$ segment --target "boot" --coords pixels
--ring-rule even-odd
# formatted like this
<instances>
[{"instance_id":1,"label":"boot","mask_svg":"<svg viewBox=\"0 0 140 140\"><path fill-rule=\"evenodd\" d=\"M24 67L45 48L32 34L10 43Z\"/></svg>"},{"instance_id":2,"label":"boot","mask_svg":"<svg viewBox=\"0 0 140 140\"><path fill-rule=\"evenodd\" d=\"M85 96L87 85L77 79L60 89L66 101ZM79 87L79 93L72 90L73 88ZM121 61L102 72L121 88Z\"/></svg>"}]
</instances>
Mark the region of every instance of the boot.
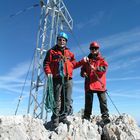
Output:
<instances>
[{"instance_id":1,"label":"boot","mask_svg":"<svg viewBox=\"0 0 140 140\"><path fill-rule=\"evenodd\" d=\"M59 123L56 123L52 122L50 129L50 131L55 131L59 125Z\"/></svg>"},{"instance_id":2,"label":"boot","mask_svg":"<svg viewBox=\"0 0 140 140\"><path fill-rule=\"evenodd\" d=\"M72 123L66 119L65 118L62 122L65 124L70 125Z\"/></svg>"},{"instance_id":3,"label":"boot","mask_svg":"<svg viewBox=\"0 0 140 140\"><path fill-rule=\"evenodd\" d=\"M104 125L105 125L111 122L109 118L110 117L107 117L103 119Z\"/></svg>"},{"instance_id":4,"label":"boot","mask_svg":"<svg viewBox=\"0 0 140 140\"><path fill-rule=\"evenodd\" d=\"M102 120L104 124L105 125L111 122L109 118L109 114L107 113L103 114L102 115Z\"/></svg>"},{"instance_id":5,"label":"boot","mask_svg":"<svg viewBox=\"0 0 140 140\"><path fill-rule=\"evenodd\" d=\"M87 121L90 121L90 117L89 116L85 116L84 114L83 119L89 120Z\"/></svg>"},{"instance_id":6,"label":"boot","mask_svg":"<svg viewBox=\"0 0 140 140\"><path fill-rule=\"evenodd\" d=\"M53 119L51 121L52 125L51 123L51 129L52 131L56 129L58 127L59 123L59 117L55 117L57 116L54 117L54 115L51 119Z\"/></svg>"},{"instance_id":7,"label":"boot","mask_svg":"<svg viewBox=\"0 0 140 140\"><path fill-rule=\"evenodd\" d=\"M90 120L90 114L84 113L83 118L84 119L88 120L89 122Z\"/></svg>"}]
</instances>

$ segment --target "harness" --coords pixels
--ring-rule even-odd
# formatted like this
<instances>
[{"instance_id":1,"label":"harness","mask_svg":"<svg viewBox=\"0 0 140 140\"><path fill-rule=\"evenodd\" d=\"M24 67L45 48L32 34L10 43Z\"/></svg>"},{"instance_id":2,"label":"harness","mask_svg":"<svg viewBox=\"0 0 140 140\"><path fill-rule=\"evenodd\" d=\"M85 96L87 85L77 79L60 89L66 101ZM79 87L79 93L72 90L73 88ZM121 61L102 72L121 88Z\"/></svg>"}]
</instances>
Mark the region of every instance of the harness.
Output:
<instances>
[{"instance_id":1,"label":"harness","mask_svg":"<svg viewBox=\"0 0 140 140\"><path fill-rule=\"evenodd\" d=\"M62 77L66 77L68 81L69 78L68 71L67 59L68 61L69 57L66 57L65 54L62 54L61 57L61 59L59 63L59 68L60 76ZM66 68L66 73L64 73L64 64Z\"/></svg>"},{"instance_id":2,"label":"harness","mask_svg":"<svg viewBox=\"0 0 140 140\"><path fill-rule=\"evenodd\" d=\"M100 83L102 87L103 89L105 85L104 85L100 79L95 71L95 69L88 60L87 62L94 74L97 79Z\"/></svg>"}]
</instances>

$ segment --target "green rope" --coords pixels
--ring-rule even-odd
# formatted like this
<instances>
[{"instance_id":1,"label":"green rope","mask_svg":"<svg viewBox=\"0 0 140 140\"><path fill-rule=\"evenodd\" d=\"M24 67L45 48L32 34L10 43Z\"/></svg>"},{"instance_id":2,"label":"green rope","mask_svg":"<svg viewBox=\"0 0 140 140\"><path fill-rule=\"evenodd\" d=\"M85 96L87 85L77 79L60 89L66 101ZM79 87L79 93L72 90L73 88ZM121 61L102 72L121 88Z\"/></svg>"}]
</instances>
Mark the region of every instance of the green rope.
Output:
<instances>
[{"instance_id":1,"label":"green rope","mask_svg":"<svg viewBox=\"0 0 140 140\"><path fill-rule=\"evenodd\" d=\"M54 98L53 83L52 74L50 74L49 76L48 74L47 83L47 89L45 93L47 93L45 103L45 108L47 112L51 112L51 111L57 116L61 115L65 113L65 86L64 83L65 85L64 80L64 75L62 78L63 91L64 97L64 110L61 114L57 114L54 110L54 109L56 106L55 99Z\"/></svg>"},{"instance_id":2,"label":"green rope","mask_svg":"<svg viewBox=\"0 0 140 140\"><path fill-rule=\"evenodd\" d=\"M45 108L47 112L52 112L50 111L54 112L53 109L56 105L55 104L54 96L53 93L54 92L53 89L53 83L52 74L49 74L47 80L47 89L46 94L47 92L45 103Z\"/></svg>"}]
</instances>

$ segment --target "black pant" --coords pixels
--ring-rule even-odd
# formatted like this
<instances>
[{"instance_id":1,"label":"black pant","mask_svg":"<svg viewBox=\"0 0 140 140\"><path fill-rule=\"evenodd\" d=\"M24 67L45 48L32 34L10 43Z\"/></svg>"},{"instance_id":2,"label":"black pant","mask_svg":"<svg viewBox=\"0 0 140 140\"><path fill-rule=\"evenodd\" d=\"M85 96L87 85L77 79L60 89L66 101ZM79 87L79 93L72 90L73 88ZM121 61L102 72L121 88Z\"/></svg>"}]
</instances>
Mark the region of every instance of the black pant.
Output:
<instances>
[{"instance_id":1,"label":"black pant","mask_svg":"<svg viewBox=\"0 0 140 140\"><path fill-rule=\"evenodd\" d=\"M100 107L100 111L102 115L102 118L106 117L110 117L109 116L107 105L107 100L105 92L99 91L89 91L85 93L85 106L84 115L86 118L90 118L91 112L92 114L92 109L93 99L94 93L98 93L97 94L99 101Z\"/></svg>"},{"instance_id":2,"label":"black pant","mask_svg":"<svg viewBox=\"0 0 140 140\"><path fill-rule=\"evenodd\" d=\"M57 123L58 123L63 120L67 118L66 117L69 113L71 109L71 104L72 98L71 100L72 90L72 79L68 79L66 78L64 79L64 83L62 82L62 78L57 78L55 79L54 77L53 81L54 93L55 106L53 110L54 110L54 114L53 112L51 119L52 119L52 122Z\"/></svg>"}]
</instances>

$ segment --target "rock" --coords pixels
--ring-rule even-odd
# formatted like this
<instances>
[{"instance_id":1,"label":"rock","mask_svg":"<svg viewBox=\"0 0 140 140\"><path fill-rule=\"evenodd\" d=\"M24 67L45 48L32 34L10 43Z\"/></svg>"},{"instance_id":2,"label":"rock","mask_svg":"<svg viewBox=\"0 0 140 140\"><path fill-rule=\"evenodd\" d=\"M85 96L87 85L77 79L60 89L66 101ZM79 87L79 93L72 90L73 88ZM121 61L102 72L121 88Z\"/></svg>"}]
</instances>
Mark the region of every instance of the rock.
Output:
<instances>
[{"instance_id":1,"label":"rock","mask_svg":"<svg viewBox=\"0 0 140 140\"><path fill-rule=\"evenodd\" d=\"M104 126L103 131L105 136L106 135L108 139L109 140L135 140L140 139L140 129L137 125L134 119L129 115L123 114L123 116L111 116L111 121L112 119L111 123L107 124L109 125Z\"/></svg>"},{"instance_id":2,"label":"rock","mask_svg":"<svg viewBox=\"0 0 140 140\"><path fill-rule=\"evenodd\" d=\"M0 125L0 140L38 140L36 139L40 140L47 139L48 136L44 133L47 133L47 131L43 126L43 122L41 120L32 118L33 117L26 115L28 116L0 116L0 118L2 121L2 123Z\"/></svg>"},{"instance_id":3,"label":"rock","mask_svg":"<svg viewBox=\"0 0 140 140\"><path fill-rule=\"evenodd\" d=\"M0 140L136 140L140 139L140 129L133 118L130 115L124 114L122 116L112 115L110 116L111 122L111 123L101 127L99 123L97 123L101 121L101 117L99 116L91 116L91 121L81 119L81 115L77 114L76 114L72 116L68 116L68 120L72 123L70 124L72 125L68 126L66 124L60 123L58 127L55 131L50 131L44 128L43 121L38 119L33 118L29 115L25 116L0 116Z\"/></svg>"}]
</instances>

